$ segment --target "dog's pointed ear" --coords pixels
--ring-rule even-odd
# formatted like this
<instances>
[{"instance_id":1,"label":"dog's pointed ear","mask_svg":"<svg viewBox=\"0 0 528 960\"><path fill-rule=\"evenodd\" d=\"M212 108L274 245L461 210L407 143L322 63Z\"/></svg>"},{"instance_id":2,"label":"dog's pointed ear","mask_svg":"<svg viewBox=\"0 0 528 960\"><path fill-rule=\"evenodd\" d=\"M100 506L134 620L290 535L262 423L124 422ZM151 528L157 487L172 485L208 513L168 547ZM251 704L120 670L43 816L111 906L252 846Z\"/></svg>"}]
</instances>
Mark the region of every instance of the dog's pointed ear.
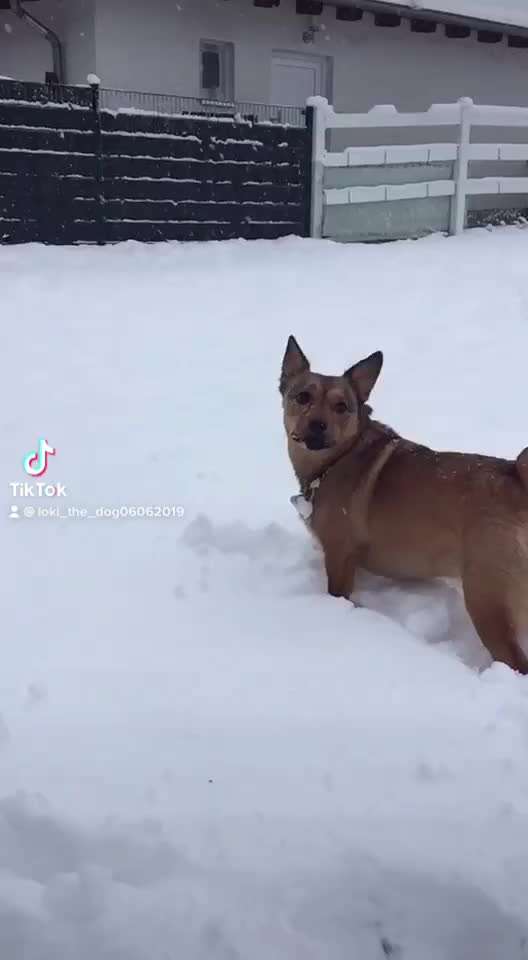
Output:
<instances>
[{"instance_id":1,"label":"dog's pointed ear","mask_svg":"<svg viewBox=\"0 0 528 960\"><path fill-rule=\"evenodd\" d=\"M377 351L354 365L345 371L344 375L353 385L360 399L364 403L367 401L374 386L380 374L383 363L383 355L381 351Z\"/></svg>"},{"instance_id":2,"label":"dog's pointed ear","mask_svg":"<svg viewBox=\"0 0 528 960\"><path fill-rule=\"evenodd\" d=\"M283 359L280 380L280 391L284 394L288 380L293 376L310 369L310 363L294 338L291 334L288 339L286 350Z\"/></svg>"}]
</instances>

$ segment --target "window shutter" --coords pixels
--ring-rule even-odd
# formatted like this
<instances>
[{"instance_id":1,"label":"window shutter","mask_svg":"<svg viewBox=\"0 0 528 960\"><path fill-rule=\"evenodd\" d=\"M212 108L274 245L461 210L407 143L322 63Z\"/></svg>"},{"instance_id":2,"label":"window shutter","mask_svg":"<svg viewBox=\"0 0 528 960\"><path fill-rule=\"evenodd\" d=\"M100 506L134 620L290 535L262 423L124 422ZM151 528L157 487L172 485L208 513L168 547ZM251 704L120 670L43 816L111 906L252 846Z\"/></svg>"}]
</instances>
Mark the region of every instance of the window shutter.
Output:
<instances>
[{"instance_id":1,"label":"window shutter","mask_svg":"<svg viewBox=\"0 0 528 960\"><path fill-rule=\"evenodd\" d=\"M220 56L218 50L202 50L202 87L208 90L220 88Z\"/></svg>"}]
</instances>

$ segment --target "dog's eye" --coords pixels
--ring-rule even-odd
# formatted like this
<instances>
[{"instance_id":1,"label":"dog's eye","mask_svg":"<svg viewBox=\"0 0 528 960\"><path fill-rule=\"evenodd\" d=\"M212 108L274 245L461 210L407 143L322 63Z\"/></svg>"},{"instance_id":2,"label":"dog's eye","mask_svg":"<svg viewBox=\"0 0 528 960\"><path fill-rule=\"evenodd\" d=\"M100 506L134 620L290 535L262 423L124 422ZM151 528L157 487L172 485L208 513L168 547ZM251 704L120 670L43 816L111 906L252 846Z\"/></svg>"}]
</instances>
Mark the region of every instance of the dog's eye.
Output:
<instances>
[{"instance_id":1,"label":"dog's eye","mask_svg":"<svg viewBox=\"0 0 528 960\"><path fill-rule=\"evenodd\" d=\"M301 405L306 405L310 402L311 398L310 394L306 391L301 391L295 398L297 402Z\"/></svg>"},{"instance_id":2,"label":"dog's eye","mask_svg":"<svg viewBox=\"0 0 528 960\"><path fill-rule=\"evenodd\" d=\"M334 408L336 413L342 414L346 413L348 411L348 407L346 403L344 401L340 401L336 403Z\"/></svg>"}]
</instances>

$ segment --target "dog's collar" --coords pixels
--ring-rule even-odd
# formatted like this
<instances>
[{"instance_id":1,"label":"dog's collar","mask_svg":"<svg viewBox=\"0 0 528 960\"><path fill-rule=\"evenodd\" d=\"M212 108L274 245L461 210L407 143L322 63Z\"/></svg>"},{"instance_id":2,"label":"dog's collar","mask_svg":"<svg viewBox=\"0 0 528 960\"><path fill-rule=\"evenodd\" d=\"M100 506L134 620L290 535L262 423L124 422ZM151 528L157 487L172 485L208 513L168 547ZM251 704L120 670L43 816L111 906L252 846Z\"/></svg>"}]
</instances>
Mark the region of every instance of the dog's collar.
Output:
<instances>
[{"instance_id":1,"label":"dog's collar","mask_svg":"<svg viewBox=\"0 0 528 960\"><path fill-rule=\"evenodd\" d=\"M303 521L308 523L313 513L313 505L316 492L325 476L327 471L325 471L310 482L301 484L301 493L290 497L290 501Z\"/></svg>"},{"instance_id":2,"label":"dog's collar","mask_svg":"<svg viewBox=\"0 0 528 960\"><path fill-rule=\"evenodd\" d=\"M326 470L310 482L301 484L301 493L306 501L310 502L314 499L316 491L319 487L327 472Z\"/></svg>"},{"instance_id":3,"label":"dog's collar","mask_svg":"<svg viewBox=\"0 0 528 960\"><path fill-rule=\"evenodd\" d=\"M352 446L345 451L334 461L327 465L326 469L319 475L308 482L301 482L301 492L291 497L290 501L303 521L308 524L313 513L315 497L321 483L332 468L359 443L360 438L357 439ZM390 441L388 445L390 448L389 457L401 440L392 430L382 425L383 431ZM387 458L384 458L383 463L385 463Z\"/></svg>"},{"instance_id":4,"label":"dog's collar","mask_svg":"<svg viewBox=\"0 0 528 960\"><path fill-rule=\"evenodd\" d=\"M356 445L357 440L352 446L345 451L335 460L328 464L324 471L310 481L301 482L301 489L300 493L291 497L290 501L297 511L299 515L305 522L309 522L311 516L313 512L315 496L320 485L332 467Z\"/></svg>"}]
</instances>

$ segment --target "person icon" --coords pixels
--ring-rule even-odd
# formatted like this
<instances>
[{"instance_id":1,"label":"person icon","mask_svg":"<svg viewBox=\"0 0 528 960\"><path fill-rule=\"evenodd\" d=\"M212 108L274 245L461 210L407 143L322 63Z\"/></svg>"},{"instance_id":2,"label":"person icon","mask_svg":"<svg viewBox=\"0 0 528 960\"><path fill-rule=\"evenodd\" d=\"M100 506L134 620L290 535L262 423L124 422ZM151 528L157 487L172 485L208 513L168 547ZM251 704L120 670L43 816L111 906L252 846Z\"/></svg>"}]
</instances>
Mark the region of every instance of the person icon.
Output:
<instances>
[{"instance_id":1,"label":"person icon","mask_svg":"<svg viewBox=\"0 0 528 960\"><path fill-rule=\"evenodd\" d=\"M18 505L11 505L9 516L10 519L17 519L20 517Z\"/></svg>"}]
</instances>

